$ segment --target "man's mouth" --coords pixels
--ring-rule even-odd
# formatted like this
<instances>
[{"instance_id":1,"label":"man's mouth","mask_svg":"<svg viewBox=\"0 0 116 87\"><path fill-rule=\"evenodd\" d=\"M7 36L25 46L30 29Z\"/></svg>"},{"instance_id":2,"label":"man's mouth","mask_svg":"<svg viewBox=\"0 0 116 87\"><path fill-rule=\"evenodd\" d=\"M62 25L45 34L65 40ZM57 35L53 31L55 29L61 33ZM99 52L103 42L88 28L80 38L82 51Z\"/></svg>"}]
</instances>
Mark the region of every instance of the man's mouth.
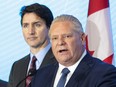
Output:
<instances>
[{"instance_id":1,"label":"man's mouth","mask_svg":"<svg viewBox=\"0 0 116 87\"><path fill-rule=\"evenodd\" d=\"M31 40L35 40L37 38L35 37L30 37L27 39Z\"/></svg>"},{"instance_id":2,"label":"man's mouth","mask_svg":"<svg viewBox=\"0 0 116 87\"><path fill-rule=\"evenodd\" d=\"M67 49L63 49L58 51L60 53L67 52L69 50Z\"/></svg>"}]
</instances>

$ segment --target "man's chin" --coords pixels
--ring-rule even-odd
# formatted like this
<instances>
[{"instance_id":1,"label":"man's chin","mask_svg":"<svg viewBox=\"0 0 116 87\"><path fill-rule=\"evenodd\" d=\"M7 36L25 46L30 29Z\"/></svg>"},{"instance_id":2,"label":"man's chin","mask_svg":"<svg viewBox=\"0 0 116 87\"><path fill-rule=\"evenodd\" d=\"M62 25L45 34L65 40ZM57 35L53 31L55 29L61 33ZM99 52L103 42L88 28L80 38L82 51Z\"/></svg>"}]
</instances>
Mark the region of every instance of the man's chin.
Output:
<instances>
[{"instance_id":1,"label":"man's chin","mask_svg":"<svg viewBox=\"0 0 116 87\"><path fill-rule=\"evenodd\" d=\"M38 46L39 45L32 44L28 45L33 48L37 48Z\"/></svg>"}]
</instances>

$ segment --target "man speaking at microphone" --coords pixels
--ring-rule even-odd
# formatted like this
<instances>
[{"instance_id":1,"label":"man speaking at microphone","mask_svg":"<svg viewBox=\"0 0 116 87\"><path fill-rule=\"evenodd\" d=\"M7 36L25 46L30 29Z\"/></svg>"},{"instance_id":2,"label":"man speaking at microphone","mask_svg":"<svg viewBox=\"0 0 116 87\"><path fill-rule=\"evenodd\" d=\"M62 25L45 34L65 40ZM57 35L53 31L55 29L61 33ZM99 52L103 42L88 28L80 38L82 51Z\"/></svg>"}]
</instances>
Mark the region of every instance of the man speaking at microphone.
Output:
<instances>
[{"instance_id":1,"label":"man speaking at microphone","mask_svg":"<svg viewBox=\"0 0 116 87\"><path fill-rule=\"evenodd\" d=\"M52 13L48 7L44 5L36 3L30 5L22 7L21 12L20 10L21 19L21 23L23 35L25 40L29 46L30 48L30 53L28 55L21 59L15 62L14 63L11 70L11 74L10 72L8 87L28 87L28 86L30 83L32 77L29 76L28 72L31 70L35 70L35 72L38 68L42 68L42 67L52 63L56 62L56 61L51 50L51 46L50 41L48 35L49 28L51 24L52 20L53 22L53 17ZM36 74L32 72L30 72L33 74Z\"/></svg>"}]
</instances>

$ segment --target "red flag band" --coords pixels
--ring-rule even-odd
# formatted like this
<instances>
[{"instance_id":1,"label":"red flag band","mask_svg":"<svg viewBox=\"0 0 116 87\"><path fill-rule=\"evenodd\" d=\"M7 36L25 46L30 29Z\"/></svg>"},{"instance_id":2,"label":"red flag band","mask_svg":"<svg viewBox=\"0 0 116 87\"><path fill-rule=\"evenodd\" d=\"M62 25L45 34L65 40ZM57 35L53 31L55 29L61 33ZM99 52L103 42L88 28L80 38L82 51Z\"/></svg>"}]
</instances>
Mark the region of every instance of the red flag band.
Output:
<instances>
[{"instance_id":1,"label":"red flag band","mask_svg":"<svg viewBox=\"0 0 116 87\"><path fill-rule=\"evenodd\" d=\"M86 41L87 45L86 43L87 46L86 47L88 51L89 51L92 56L99 58L105 62L110 63L108 64L112 64L113 54L114 54L113 51L113 44L112 33L110 20L110 16L109 1L107 0L89 0L88 16L87 20L86 31Z\"/></svg>"}]
</instances>

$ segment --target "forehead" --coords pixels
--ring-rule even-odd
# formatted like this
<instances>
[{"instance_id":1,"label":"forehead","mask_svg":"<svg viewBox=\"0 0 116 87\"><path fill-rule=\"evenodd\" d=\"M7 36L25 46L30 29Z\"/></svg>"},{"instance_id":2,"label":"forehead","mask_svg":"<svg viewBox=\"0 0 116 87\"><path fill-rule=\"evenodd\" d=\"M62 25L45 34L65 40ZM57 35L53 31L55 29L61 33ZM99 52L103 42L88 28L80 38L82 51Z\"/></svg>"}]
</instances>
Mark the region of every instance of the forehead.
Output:
<instances>
[{"instance_id":1,"label":"forehead","mask_svg":"<svg viewBox=\"0 0 116 87\"><path fill-rule=\"evenodd\" d=\"M59 33L63 32L61 33L66 32L70 32L74 31L73 28L73 24L71 22L67 21L63 22L59 21L60 22L54 22L51 26L50 28L51 32L57 33L61 32Z\"/></svg>"},{"instance_id":2,"label":"forehead","mask_svg":"<svg viewBox=\"0 0 116 87\"><path fill-rule=\"evenodd\" d=\"M22 22L25 23L23 22L28 22L31 21L29 22L37 21L38 20L43 21L43 19L39 17L39 16L34 13L26 13L23 17L23 18Z\"/></svg>"}]
</instances>

